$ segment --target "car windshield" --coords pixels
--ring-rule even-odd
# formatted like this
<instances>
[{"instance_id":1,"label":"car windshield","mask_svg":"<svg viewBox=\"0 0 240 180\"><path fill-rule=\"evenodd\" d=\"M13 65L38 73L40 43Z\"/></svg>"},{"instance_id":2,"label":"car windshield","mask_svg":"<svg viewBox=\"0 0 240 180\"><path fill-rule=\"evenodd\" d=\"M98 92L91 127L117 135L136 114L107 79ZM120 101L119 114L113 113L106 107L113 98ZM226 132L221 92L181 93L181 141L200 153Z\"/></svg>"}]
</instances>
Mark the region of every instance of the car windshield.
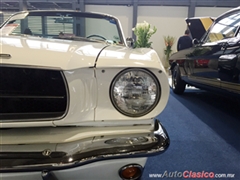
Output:
<instances>
[{"instance_id":1,"label":"car windshield","mask_svg":"<svg viewBox=\"0 0 240 180\"><path fill-rule=\"evenodd\" d=\"M31 12L17 14L11 17L4 25L1 29L1 34L16 35L28 35L41 37L46 38L73 40L83 40L100 41L104 41L109 43L120 44L124 44L123 38L124 39L119 22L117 19L109 15L106 15L94 13L88 13L64 11L53 11L49 12L39 11L35 11Z\"/></svg>"},{"instance_id":2,"label":"car windshield","mask_svg":"<svg viewBox=\"0 0 240 180\"><path fill-rule=\"evenodd\" d=\"M214 24L205 38L204 42L213 42L221 40L228 38L234 37L237 33L238 29L240 25L240 12L238 11L230 15L226 16L223 18L222 18Z\"/></svg>"}]
</instances>

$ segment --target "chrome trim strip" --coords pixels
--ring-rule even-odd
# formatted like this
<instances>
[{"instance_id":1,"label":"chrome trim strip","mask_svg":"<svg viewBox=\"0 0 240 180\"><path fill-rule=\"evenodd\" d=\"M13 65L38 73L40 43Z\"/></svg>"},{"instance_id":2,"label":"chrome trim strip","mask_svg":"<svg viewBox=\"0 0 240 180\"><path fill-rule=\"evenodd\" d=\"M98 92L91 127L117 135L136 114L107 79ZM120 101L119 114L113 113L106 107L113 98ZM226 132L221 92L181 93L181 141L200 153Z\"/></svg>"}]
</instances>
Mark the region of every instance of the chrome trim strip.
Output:
<instances>
[{"instance_id":1,"label":"chrome trim strip","mask_svg":"<svg viewBox=\"0 0 240 180\"><path fill-rule=\"evenodd\" d=\"M11 58L11 55L9 54L0 54L0 58L9 59Z\"/></svg>"},{"instance_id":2,"label":"chrome trim strip","mask_svg":"<svg viewBox=\"0 0 240 180\"><path fill-rule=\"evenodd\" d=\"M86 138L79 140L79 139L72 142L53 143L37 144L33 146L40 147L34 151L29 149L29 144L18 144L14 145L18 150L12 150L10 146L4 149L4 145L0 145L1 152L0 153L0 172L17 172L22 171L26 172L33 171L46 171L59 170L77 167L94 162L99 161L122 158L145 157L162 153L169 147L170 141L167 132L157 119L154 124L154 129L143 132L145 133L131 134L117 134L104 137L99 134L99 137ZM105 144L106 140L117 140L110 144ZM56 147L51 151L48 147L52 145L56 144ZM141 138L143 138L144 142L141 142ZM123 141L127 139L131 139L128 141Z\"/></svg>"},{"instance_id":3,"label":"chrome trim strip","mask_svg":"<svg viewBox=\"0 0 240 180\"><path fill-rule=\"evenodd\" d=\"M52 67L46 66L48 67L42 66L32 65L28 65L14 64L9 64L5 63L0 65L2 66L0 67L8 67L19 68L23 68L38 69L51 70L62 71L62 69L58 67Z\"/></svg>"}]
</instances>

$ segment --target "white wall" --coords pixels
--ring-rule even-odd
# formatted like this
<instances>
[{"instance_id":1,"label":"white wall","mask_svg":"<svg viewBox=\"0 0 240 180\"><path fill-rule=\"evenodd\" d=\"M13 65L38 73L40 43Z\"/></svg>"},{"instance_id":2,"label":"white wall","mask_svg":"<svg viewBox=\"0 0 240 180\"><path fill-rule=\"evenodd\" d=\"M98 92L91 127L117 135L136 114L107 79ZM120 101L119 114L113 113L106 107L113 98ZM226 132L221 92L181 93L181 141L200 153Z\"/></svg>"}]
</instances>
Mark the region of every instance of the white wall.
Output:
<instances>
[{"instance_id":1,"label":"white wall","mask_svg":"<svg viewBox=\"0 0 240 180\"><path fill-rule=\"evenodd\" d=\"M195 16L197 17L208 16L213 17L217 17L223 13L233 8L228 8L212 7L196 7L195 12Z\"/></svg>"},{"instance_id":2,"label":"white wall","mask_svg":"<svg viewBox=\"0 0 240 180\"><path fill-rule=\"evenodd\" d=\"M186 27L185 18L187 17L188 13L188 8L186 7L161 6L160 6L140 6L138 10L138 22L143 22L144 20L151 24L152 26L156 26L157 30L157 32L152 36L151 41L153 42L152 45L153 49L155 49L159 55L164 64L164 56L163 52L165 47L164 42L163 36L171 36L175 37L177 42L178 37L184 34L185 29L186 31ZM176 41L173 47L173 51L176 51Z\"/></svg>"}]
</instances>

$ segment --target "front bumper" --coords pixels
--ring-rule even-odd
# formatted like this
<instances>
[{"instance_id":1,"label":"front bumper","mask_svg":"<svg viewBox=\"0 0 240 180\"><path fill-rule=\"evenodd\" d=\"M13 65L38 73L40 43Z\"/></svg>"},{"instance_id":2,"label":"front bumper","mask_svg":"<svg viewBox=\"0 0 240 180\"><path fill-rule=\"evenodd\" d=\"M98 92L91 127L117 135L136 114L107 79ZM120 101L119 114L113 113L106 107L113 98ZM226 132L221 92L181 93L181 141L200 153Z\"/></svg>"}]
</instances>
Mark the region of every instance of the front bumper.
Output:
<instances>
[{"instance_id":1,"label":"front bumper","mask_svg":"<svg viewBox=\"0 0 240 180\"><path fill-rule=\"evenodd\" d=\"M33 130L22 129L12 130L1 130L1 137L0 168L0 172L4 173L11 172L22 172L39 171L47 173L53 171L74 168L98 161L102 161L111 159L126 158L146 157L164 152L169 147L169 138L167 132L157 119L154 124L154 130L145 125L141 126L134 126L121 128L119 127L99 127L93 128L73 127L41 128ZM12 144L13 139L17 139L15 144ZM45 139L45 143L42 139Z\"/></svg>"}]
</instances>

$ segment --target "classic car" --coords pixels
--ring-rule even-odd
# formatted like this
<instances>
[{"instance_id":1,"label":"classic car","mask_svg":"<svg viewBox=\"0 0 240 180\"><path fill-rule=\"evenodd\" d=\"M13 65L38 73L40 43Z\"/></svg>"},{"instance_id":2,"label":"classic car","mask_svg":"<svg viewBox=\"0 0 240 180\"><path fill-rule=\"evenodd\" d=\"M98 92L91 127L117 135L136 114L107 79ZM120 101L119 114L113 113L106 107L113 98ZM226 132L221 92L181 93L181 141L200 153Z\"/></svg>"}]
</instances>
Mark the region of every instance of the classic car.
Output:
<instances>
[{"instance_id":1,"label":"classic car","mask_svg":"<svg viewBox=\"0 0 240 180\"><path fill-rule=\"evenodd\" d=\"M210 18L202 20L199 18L195 18L187 19L187 23L192 35L194 47L185 49L175 53L170 57L170 62L171 66L170 68L172 76L172 88L174 93L178 94L182 94L185 90L186 85L194 86L199 88L216 92L225 95L231 95L234 97L239 97L240 93L240 21L240 7L231 10L221 15L215 19ZM209 24L211 24L209 29L207 28Z\"/></svg>"},{"instance_id":2,"label":"classic car","mask_svg":"<svg viewBox=\"0 0 240 180\"><path fill-rule=\"evenodd\" d=\"M168 147L170 142L167 132L156 117L162 112L168 102L169 94L169 87L166 72L156 52L149 48L133 48L128 46L119 21L116 17L107 14L86 12L56 10L52 11L20 11L13 15L0 26L0 136L0 174L1 180L15 179L20 180L71 180L88 179L92 180L107 179L116 180L120 179L131 180L139 179L142 174L148 156L162 154Z\"/></svg>"}]
</instances>

